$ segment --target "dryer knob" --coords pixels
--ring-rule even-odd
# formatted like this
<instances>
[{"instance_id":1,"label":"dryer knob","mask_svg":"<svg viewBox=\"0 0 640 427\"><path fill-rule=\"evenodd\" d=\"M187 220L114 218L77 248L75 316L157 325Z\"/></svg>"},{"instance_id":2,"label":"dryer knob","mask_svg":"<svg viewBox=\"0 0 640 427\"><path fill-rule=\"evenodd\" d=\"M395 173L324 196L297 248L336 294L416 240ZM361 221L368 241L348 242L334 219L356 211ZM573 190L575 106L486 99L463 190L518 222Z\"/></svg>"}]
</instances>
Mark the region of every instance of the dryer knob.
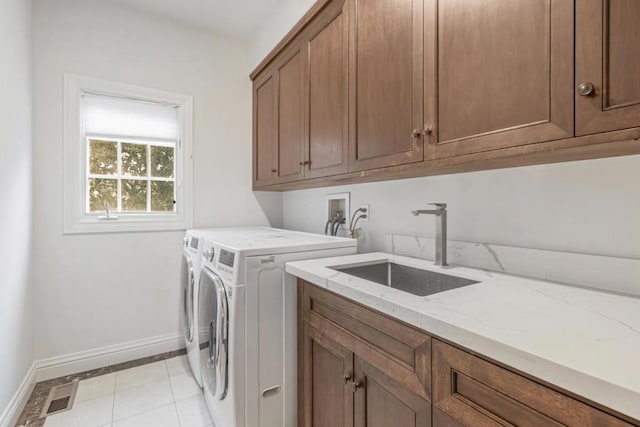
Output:
<instances>
[{"instance_id":1,"label":"dryer knob","mask_svg":"<svg viewBox=\"0 0 640 427\"><path fill-rule=\"evenodd\" d=\"M214 253L215 253L213 248L209 248L205 253L205 257L208 261L213 262L214 258Z\"/></svg>"}]
</instances>

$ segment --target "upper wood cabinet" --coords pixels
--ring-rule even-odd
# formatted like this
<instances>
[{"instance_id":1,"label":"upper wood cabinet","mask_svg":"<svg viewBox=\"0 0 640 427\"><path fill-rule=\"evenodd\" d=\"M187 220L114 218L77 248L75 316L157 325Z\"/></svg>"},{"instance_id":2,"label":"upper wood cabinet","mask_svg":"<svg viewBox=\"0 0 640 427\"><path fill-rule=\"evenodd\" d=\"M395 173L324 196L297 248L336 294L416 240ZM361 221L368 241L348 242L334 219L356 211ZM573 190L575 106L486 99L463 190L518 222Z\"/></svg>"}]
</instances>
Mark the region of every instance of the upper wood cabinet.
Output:
<instances>
[{"instance_id":1,"label":"upper wood cabinet","mask_svg":"<svg viewBox=\"0 0 640 427\"><path fill-rule=\"evenodd\" d=\"M352 123L350 147L350 170L355 171L423 161L423 140L419 131L423 125L423 0L349 0L351 47L349 70L350 91L349 104Z\"/></svg>"},{"instance_id":2,"label":"upper wood cabinet","mask_svg":"<svg viewBox=\"0 0 640 427\"><path fill-rule=\"evenodd\" d=\"M285 182L298 180L304 177L303 159L304 117L304 87L305 53L300 44L290 51L275 67L275 76L277 88L277 105L276 174L276 182Z\"/></svg>"},{"instance_id":3,"label":"upper wood cabinet","mask_svg":"<svg viewBox=\"0 0 640 427\"><path fill-rule=\"evenodd\" d=\"M277 137L276 136L276 119L277 115L276 88L276 80L272 73L267 73L254 81L253 100L253 177L254 185L263 186L274 183L276 171L275 149Z\"/></svg>"},{"instance_id":4,"label":"upper wood cabinet","mask_svg":"<svg viewBox=\"0 0 640 427\"><path fill-rule=\"evenodd\" d=\"M254 81L254 187L261 188L267 186L348 172L348 140L349 122L348 99L348 18L344 0L335 0L308 25L308 29L297 36L296 41L273 60L273 65L263 71Z\"/></svg>"},{"instance_id":5,"label":"upper wood cabinet","mask_svg":"<svg viewBox=\"0 0 640 427\"><path fill-rule=\"evenodd\" d=\"M577 136L640 126L640 2L635 0L581 0L576 3L576 130Z\"/></svg>"},{"instance_id":6,"label":"upper wood cabinet","mask_svg":"<svg viewBox=\"0 0 640 427\"><path fill-rule=\"evenodd\" d=\"M502 0L443 0L438 2L437 33L437 58L424 57L426 61L437 62L437 102L438 122L430 139L431 143L428 158L448 157L569 137L573 136L573 0L530 0L524 1ZM426 75L427 81L434 76Z\"/></svg>"},{"instance_id":7,"label":"upper wood cabinet","mask_svg":"<svg viewBox=\"0 0 640 427\"><path fill-rule=\"evenodd\" d=\"M254 188L304 179L303 156L304 115L303 111L304 95L303 79L304 73L304 54L301 46L297 46L275 63L274 68L254 81L253 98L254 133L253 138L253 176Z\"/></svg>"},{"instance_id":8,"label":"upper wood cabinet","mask_svg":"<svg viewBox=\"0 0 640 427\"><path fill-rule=\"evenodd\" d=\"M308 56L305 89L306 124L305 139L305 178L312 178L348 172L348 131L349 127L348 94L348 17L344 0L333 2L327 13L321 17L305 38L306 50Z\"/></svg>"},{"instance_id":9,"label":"upper wood cabinet","mask_svg":"<svg viewBox=\"0 0 640 427\"><path fill-rule=\"evenodd\" d=\"M280 190L458 172L640 153L640 124L640 7L640 0L317 0L313 7L251 75L254 82L254 188Z\"/></svg>"}]
</instances>

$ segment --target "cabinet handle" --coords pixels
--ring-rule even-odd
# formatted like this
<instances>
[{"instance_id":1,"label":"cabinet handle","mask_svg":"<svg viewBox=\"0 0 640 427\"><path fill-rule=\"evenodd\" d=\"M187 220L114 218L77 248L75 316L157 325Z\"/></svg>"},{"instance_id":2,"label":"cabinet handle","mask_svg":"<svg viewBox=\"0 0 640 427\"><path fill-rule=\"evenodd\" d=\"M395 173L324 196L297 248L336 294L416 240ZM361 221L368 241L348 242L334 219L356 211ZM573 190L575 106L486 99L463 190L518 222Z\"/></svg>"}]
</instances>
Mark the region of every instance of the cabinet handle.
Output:
<instances>
[{"instance_id":1,"label":"cabinet handle","mask_svg":"<svg viewBox=\"0 0 640 427\"><path fill-rule=\"evenodd\" d=\"M272 173L276 173L277 171L277 169L272 169L271 171Z\"/></svg>"},{"instance_id":2,"label":"cabinet handle","mask_svg":"<svg viewBox=\"0 0 640 427\"><path fill-rule=\"evenodd\" d=\"M352 379L351 374L347 373L348 374L344 374L342 378L343 378L344 382L346 383L350 380Z\"/></svg>"},{"instance_id":3,"label":"cabinet handle","mask_svg":"<svg viewBox=\"0 0 640 427\"><path fill-rule=\"evenodd\" d=\"M433 130L431 126L427 123L428 124L425 124L423 132L424 136L426 136L431 135Z\"/></svg>"},{"instance_id":4,"label":"cabinet handle","mask_svg":"<svg viewBox=\"0 0 640 427\"><path fill-rule=\"evenodd\" d=\"M414 129L412 132L412 138L417 138L421 136L421 131L417 129Z\"/></svg>"},{"instance_id":5,"label":"cabinet handle","mask_svg":"<svg viewBox=\"0 0 640 427\"><path fill-rule=\"evenodd\" d=\"M358 389L362 387L362 383L360 382L351 382L351 389L352 393L355 393L357 390Z\"/></svg>"},{"instance_id":6,"label":"cabinet handle","mask_svg":"<svg viewBox=\"0 0 640 427\"><path fill-rule=\"evenodd\" d=\"M595 87L593 83L587 82L582 82L578 87L578 91L579 95L587 97L592 95L595 94Z\"/></svg>"},{"instance_id":7,"label":"cabinet handle","mask_svg":"<svg viewBox=\"0 0 640 427\"><path fill-rule=\"evenodd\" d=\"M308 161L304 161L299 163L301 166L310 165L311 163L311 162L307 160Z\"/></svg>"}]
</instances>

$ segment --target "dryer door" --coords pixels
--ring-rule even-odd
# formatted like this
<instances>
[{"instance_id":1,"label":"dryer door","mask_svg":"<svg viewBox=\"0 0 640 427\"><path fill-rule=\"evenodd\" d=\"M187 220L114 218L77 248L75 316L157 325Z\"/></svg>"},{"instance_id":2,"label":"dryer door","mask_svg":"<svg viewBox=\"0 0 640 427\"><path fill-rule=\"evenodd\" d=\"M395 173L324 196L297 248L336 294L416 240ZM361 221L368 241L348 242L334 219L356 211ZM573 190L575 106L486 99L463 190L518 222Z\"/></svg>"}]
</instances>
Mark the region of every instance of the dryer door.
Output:
<instances>
[{"instance_id":1,"label":"dryer door","mask_svg":"<svg viewBox=\"0 0 640 427\"><path fill-rule=\"evenodd\" d=\"M184 326L184 335L187 343L191 343L193 339L194 320L193 317L193 293L195 285L194 281L195 279L193 266L190 255L183 251L181 270L180 296L181 294L180 308Z\"/></svg>"},{"instance_id":2,"label":"dryer door","mask_svg":"<svg viewBox=\"0 0 640 427\"><path fill-rule=\"evenodd\" d=\"M204 388L206 392L216 399L222 399L226 396L227 386L228 346L228 305L225 288L221 279L207 268L203 268L200 277L199 310L199 334L208 336L208 340L201 345L201 368Z\"/></svg>"}]
</instances>

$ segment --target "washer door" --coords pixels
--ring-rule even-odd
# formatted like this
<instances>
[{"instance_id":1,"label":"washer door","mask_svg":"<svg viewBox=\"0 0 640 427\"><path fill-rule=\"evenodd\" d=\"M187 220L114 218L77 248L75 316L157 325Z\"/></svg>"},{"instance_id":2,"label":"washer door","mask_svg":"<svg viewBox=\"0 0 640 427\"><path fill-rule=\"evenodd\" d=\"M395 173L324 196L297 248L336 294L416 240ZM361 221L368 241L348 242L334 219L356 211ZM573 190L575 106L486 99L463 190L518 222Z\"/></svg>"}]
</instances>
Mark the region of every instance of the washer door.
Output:
<instances>
[{"instance_id":1,"label":"washer door","mask_svg":"<svg viewBox=\"0 0 640 427\"><path fill-rule=\"evenodd\" d=\"M181 292L180 290L181 297L180 308L184 326L184 335L187 343L190 344L193 340L194 319L193 318L193 303L194 281L195 279L193 266L190 255L184 251L183 254L181 269Z\"/></svg>"},{"instance_id":2,"label":"washer door","mask_svg":"<svg viewBox=\"0 0 640 427\"><path fill-rule=\"evenodd\" d=\"M207 341L201 344L201 361L203 385L206 391L213 397L217 399L222 399L226 396L227 386L228 346L228 305L225 288L221 279L207 268L203 268L200 277L199 310L199 328L200 334L208 336Z\"/></svg>"}]
</instances>

